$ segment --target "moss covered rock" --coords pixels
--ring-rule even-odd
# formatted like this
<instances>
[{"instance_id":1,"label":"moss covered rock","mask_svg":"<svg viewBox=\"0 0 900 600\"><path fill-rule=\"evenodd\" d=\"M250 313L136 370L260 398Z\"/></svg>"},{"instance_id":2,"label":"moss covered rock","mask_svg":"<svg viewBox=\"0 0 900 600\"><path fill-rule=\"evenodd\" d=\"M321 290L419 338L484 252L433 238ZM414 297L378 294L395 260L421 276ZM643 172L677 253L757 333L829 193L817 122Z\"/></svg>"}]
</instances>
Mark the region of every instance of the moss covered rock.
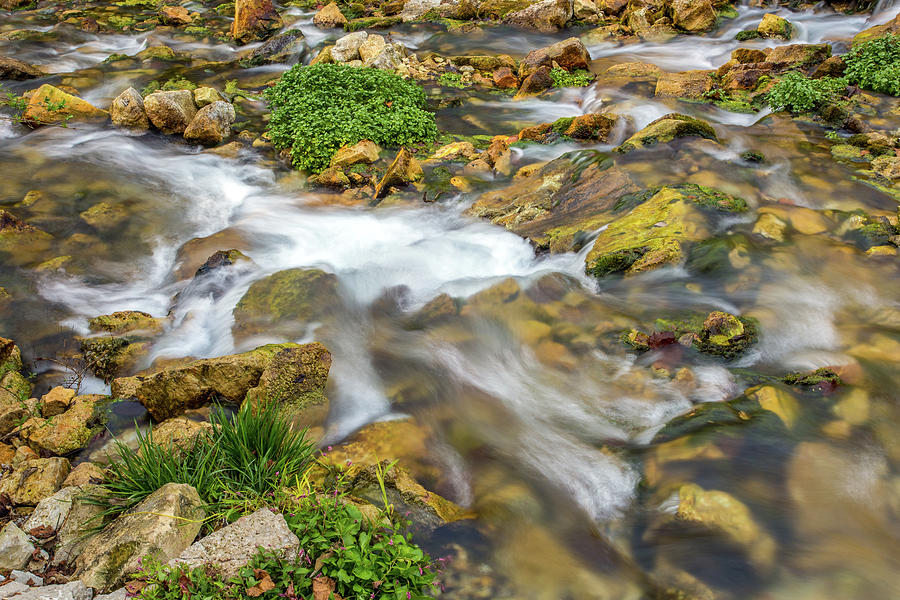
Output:
<instances>
[{"instance_id":1,"label":"moss covered rock","mask_svg":"<svg viewBox=\"0 0 900 600\"><path fill-rule=\"evenodd\" d=\"M69 460L59 457L39 458L28 459L16 464L13 470L0 473L0 494L7 494L14 505L35 506L42 500L52 495L59 490L71 468Z\"/></svg>"},{"instance_id":2,"label":"moss covered rock","mask_svg":"<svg viewBox=\"0 0 900 600\"><path fill-rule=\"evenodd\" d=\"M758 339L758 324L755 319L735 316L721 311L713 311L705 317L696 316L686 319L656 319L654 333L648 334L634 330L625 333L623 341L637 351L644 351L677 342L687 345L692 345L697 351L716 356L721 356L730 360L739 355Z\"/></svg>"},{"instance_id":3,"label":"moss covered rock","mask_svg":"<svg viewBox=\"0 0 900 600\"><path fill-rule=\"evenodd\" d=\"M109 114L105 111L97 108L84 100L48 84L44 84L31 95L22 118L30 124L37 125L57 123L69 120L105 120Z\"/></svg>"},{"instance_id":4,"label":"moss covered rock","mask_svg":"<svg viewBox=\"0 0 900 600\"><path fill-rule=\"evenodd\" d=\"M616 149L617 152L624 153L653 146L657 144L668 143L676 139L687 137L698 137L718 141L715 131L708 123L699 119L675 113L670 113L652 122L632 136Z\"/></svg>"},{"instance_id":5,"label":"moss covered rock","mask_svg":"<svg viewBox=\"0 0 900 600\"><path fill-rule=\"evenodd\" d=\"M270 330L287 336L303 333L309 323L320 320L332 314L336 306L340 304L337 278L333 275L317 269L296 268L278 272L253 283L238 303L233 312L235 323L233 329L236 336L244 337Z\"/></svg>"},{"instance_id":6,"label":"moss covered rock","mask_svg":"<svg viewBox=\"0 0 900 600\"><path fill-rule=\"evenodd\" d=\"M85 448L93 435L98 431L100 416L97 409L99 404L105 400L105 395L86 395L73 398L69 408L61 414L47 418L31 417L18 430L18 436L37 452L45 452L55 455L67 455Z\"/></svg>"},{"instance_id":7,"label":"moss covered rock","mask_svg":"<svg viewBox=\"0 0 900 600\"><path fill-rule=\"evenodd\" d=\"M107 315L103 315L90 319L88 324L91 331L98 333L102 332L120 334L138 332L160 333L165 319L156 318L148 313L140 311L118 311Z\"/></svg>"},{"instance_id":8,"label":"moss covered rock","mask_svg":"<svg viewBox=\"0 0 900 600\"><path fill-rule=\"evenodd\" d=\"M760 37L769 38L777 38L787 40L792 37L794 29L793 25L786 19L772 13L764 15L756 30Z\"/></svg>"}]
</instances>

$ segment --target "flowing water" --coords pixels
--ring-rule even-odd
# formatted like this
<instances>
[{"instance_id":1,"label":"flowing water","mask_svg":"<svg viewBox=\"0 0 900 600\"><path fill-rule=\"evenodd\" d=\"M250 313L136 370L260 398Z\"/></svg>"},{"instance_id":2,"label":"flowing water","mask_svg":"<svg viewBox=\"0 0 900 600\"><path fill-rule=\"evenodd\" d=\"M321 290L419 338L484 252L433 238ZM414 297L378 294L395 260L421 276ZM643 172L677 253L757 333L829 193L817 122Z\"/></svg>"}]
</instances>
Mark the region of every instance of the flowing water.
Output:
<instances>
[{"instance_id":1,"label":"flowing water","mask_svg":"<svg viewBox=\"0 0 900 600\"><path fill-rule=\"evenodd\" d=\"M0 280L12 299L0 302L0 333L17 341L30 359L56 356L88 332L87 319L119 310L140 310L170 318L139 368L164 359L220 356L271 341L323 341L334 354L326 442L340 441L364 424L411 415L429 430L430 487L479 514L474 524L451 528L432 542L437 551L456 548L447 598L639 598L650 592L643 572L661 561L701 574L728 598L900 598L900 462L898 388L900 381L900 303L896 261L877 261L839 241L824 215L835 210L891 214L897 202L831 158L823 129L779 115L731 113L704 105L656 99L649 86L605 87L601 84L518 102L478 93L438 112L438 125L461 134L511 134L528 125L605 109L629 118L637 129L673 109L709 120L725 143L648 151L622 158L622 167L645 186L692 181L742 196L751 204L750 214L718 223L717 234L739 259L598 283L584 275L584 253L537 255L526 239L463 213L478 194L444 194L437 203L396 202L376 207L338 202L333 195L302 191L290 170L249 153L233 160L153 134L134 136L107 126L82 125L34 130L0 120L0 206L15 207L30 190L41 190L41 199L20 209L28 222L54 235L56 255L72 256L64 270L36 270L24 259L0 263ZM661 501L641 479L663 448L650 442L665 423L699 403L731 399L759 380L746 373L781 375L828 365L846 367L848 383L835 398L801 397L800 422L791 429L748 428L737 433L725 462L681 461L678 472L655 476L692 481L739 496L778 545L775 565L761 573L702 537L653 538L642 533ZM15 13L0 13L0 32L24 28L52 35L31 42L0 41L0 52L44 66L48 82L73 85L93 104L104 107L127 85L140 86L157 74L114 70L101 62L112 53L131 54L160 43L214 61L232 60L238 49L166 33L92 34L64 25L18 21ZM654 353L636 357L616 340L627 327L647 328L656 317L715 309L755 316L761 323L761 342L736 364ZM318 268L338 276L340 298L319 321L290 332L270 330L249 338L232 335L232 309L254 281L293 267ZM589 44L598 68L625 61L651 62L668 71L716 68L728 59L736 32L756 25L764 11L743 6L740 16L707 37L680 37L665 43ZM504 52L519 57L560 38L501 29L456 36L430 26L401 26L392 36L417 51L450 54ZM896 15L892 2L882 1L873 17L780 10L798 26L797 43L832 42L839 49L858 31ZM219 295L190 284L193 272L213 250L237 247L254 260ZM793 229L785 244L773 245L747 235L761 206L778 206L789 213ZM409 317L441 293L467 303L459 319L410 328ZM79 219L78 214L103 200L125 206L128 216L115 227L97 230ZM219 87L234 77L244 84L273 78L283 66L194 74ZM516 149L515 167L554 158L576 147L561 144ZM310 26L310 15L291 8L285 19L302 28L312 50L334 38ZM38 394L63 377L57 364L39 360ZM657 374L666 366L691 368L689 385ZM753 165L740 157L746 149L762 152L767 162ZM534 328L550 326L554 342L538 344ZM89 378L81 389L105 392L104 383ZM900 116L885 113L875 118L900 125ZM749 46L776 46L770 39Z\"/></svg>"}]
</instances>

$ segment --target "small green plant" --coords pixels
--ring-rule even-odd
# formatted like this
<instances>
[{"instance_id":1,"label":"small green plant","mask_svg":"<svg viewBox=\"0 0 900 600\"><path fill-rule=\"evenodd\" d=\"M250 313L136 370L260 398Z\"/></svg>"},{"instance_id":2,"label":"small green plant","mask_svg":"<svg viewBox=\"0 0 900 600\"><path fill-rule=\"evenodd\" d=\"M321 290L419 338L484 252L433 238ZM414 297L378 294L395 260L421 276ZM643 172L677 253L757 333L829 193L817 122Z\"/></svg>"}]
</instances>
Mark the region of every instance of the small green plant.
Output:
<instances>
[{"instance_id":1,"label":"small green plant","mask_svg":"<svg viewBox=\"0 0 900 600\"><path fill-rule=\"evenodd\" d=\"M571 72L557 67L550 70L550 75L555 87L584 87L590 85L594 80L594 75L587 70L577 69Z\"/></svg>"},{"instance_id":2,"label":"small green plant","mask_svg":"<svg viewBox=\"0 0 900 600\"><path fill-rule=\"evenodd\" d=\"M281 149L290 148L294 167L316 173L327 167L331 157L340 147L366 139L388 148L432 141L438 135L434 114L425 109L425 94L421 87L389 72L372 68L359 68L338 64L319 64L310 66L296 65L284 74L279 82L264 94L273 109L267 130L274 146Z\"/></svg>"},{"instance_id":3,"label":"small green plant","mask_svg":"<svg viewBox=\"0 0 900 600\"><path fill-rule=\"evenodd\" d=\"M767 102L774 109L786 109L794 113L801 113L810 112L826 104L834 102L844 95L847 85L847 80L843 78L824 77L819 79L812 79L797 71L791 71L781 78L767 95Z\"/></svg>"},{"instance_id":4,"label":"small green plant","mask_svg":"<svg viewBox=\"0 0 900 600\"><path fill-rule=\"evenodd\" d=\"M467 87L467 84L463 83L461 74L459 73L445 72L440 75L438 79L439 84L445 87L462 88Z\"/></svg>"},{"instance_id":5,"label":"small green plant","mask_svg":"<svg viewBox=\"0 0 900 600\"><path fill-rule=\"evenodd\" d=\"M856 84L865 89L896 96L900 95L900 35L889 34L882 37L864 42L854 46L844 58L846 66L845 77L852 83Z\"/></svg>"},{"instance_id":6,"label":"small green plant","mask_svg":"<svg viewBox=\"0 0 900 600\"><path fill-rule=\"evenodd\" d=\"M65 128L68 128L68 122L73 119L73 114L62 114L46 122L25 117L24 113L28 106L26 99L11 92L4 91L3 83L0 83L0 107L6 106L13 110L12 116L0 116L0 119L13 121L31 126L40 125L54 125ZM46 111L53 113L63 110L66 105L65 99L54 102L49 97L45 97L41 103Z\"/></svg>"},{"instance_id":7,"label":"small green plant","mask_svg":"<svg viewBox=\"0 0 900 600\"><path fill-rule=\"evenodd\" d=\"M151 434L145 435L138 432L138 446L136 451L121 443L116 443L117 460L110 462L110 475L103 485L106 492L98 501L104 504L107 517L127 510L167 483L184 483L192 485L209 508L210 518L228 521L245 507L261 503L270 494L305 471L313 459L314 445L306 439L306 430L295 432L276 406L269 404L262 407L243 407L232 416L219 409L211 416L212 428L208 433L199 435L188 445L180 447L173 445L162 446L155 443Z\"/></svg>"}]
</instances>

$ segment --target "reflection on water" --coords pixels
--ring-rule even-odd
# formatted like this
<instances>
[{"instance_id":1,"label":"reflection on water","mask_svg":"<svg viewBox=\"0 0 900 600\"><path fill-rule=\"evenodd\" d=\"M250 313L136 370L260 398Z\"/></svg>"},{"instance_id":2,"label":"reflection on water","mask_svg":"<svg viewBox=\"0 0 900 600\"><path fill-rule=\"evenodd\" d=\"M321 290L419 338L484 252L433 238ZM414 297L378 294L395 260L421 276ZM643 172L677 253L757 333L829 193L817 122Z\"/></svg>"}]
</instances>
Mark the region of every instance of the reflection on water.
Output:
<instances>
[{"instance_id":1,"label":"reflection on water","mask_svg":"<svg viewBox=\"0 0 900 600\"><path fill-rule=\"evenodd\" d=\"M119 310L143 310L168 321L136 369L170 358L219 356L270 341L321 339L334 353L328 440L339 440L371 421L411 415L429 429L433 485L480 515L476 526L447 535L462 548L455 570L461 581L485 573L490 584L453 587L448 597L479 598L478 586L502 598L641 598L665 587L667 578L700 577L728 591L727 598L893 598L897 589L900 495L897 390L900 358L900 313L895 262L872 260L840 230L847 210L889 216L897 203L852 176L853 168L832 160L822 131L764 111L750 116L599 85L518 102L473 93L463 105L441 109L438 122L463 134L513 134L526 125L602 110L627 117L629 133L674 109L712 121L723 143L700 141L617 157L616 164L644 187L686 182L709 185L747 199L751 212L714 223L715 242L680 266L637 277L597 282L584 275L584 253L536 255L531 244L508 231L462 214L478 193L456 193L430 205L413 199L378 208L337 206L332 197L295 190L283 169L249 157L225 159L153 134L136 137L105 127L48 128L30 132L0 120L0 206L15 206L33 189L38 199L16 208L25 219L55 236L48 256L69 256L65 270L36 272L31 262L0 264L0 278L13 299L0 304L0 332L16 339L31 357L51 354L87 331L87 318ZM313 322L272 327L249 336L235 335L233 309L253 282L291 268L320 269L337 277L338 293ZM761 336L754 350L730 366L675 344L637 356L621 343L621 331L652 328L654 319L724 310L759 319ZM130 54L159 43L212 60L232 60L236 49L156 35L91 35L59 26L50 41L22 43L21 57L62 73L92 67L114 52ZM757 23L765 11L747 8L712 36L651 43L590 45L593 59L652 62L667 70L718 67L736 45L733 34ZM747 511L740 535L723 545L666 519L691 492L685 481L740 499ZM555 38L501 30L463 37L404 25L395 36L417 49L453 53L506 52L519 57ZM866 16L784 12L799 27L797 42L844 41L866 26ZM840 367L847 384L828 397L772 384L775 376L824 366ZM239 247L253 262L212 287L190 284L194 270L215 250ZM122 219L110 228L88 224L78 215L102 201L123 207ZM575 145L515 148L514 168L553 159ZM82 92L97 103L116 95L130 74L98 78ZM776 242L751 233L764 210L786 223L784 239ZM777 410L751 410L744 391L760 384L779 401ZM311 47L328 43L300 11L291 11ZM693 408L708 416L675 435L673 421ZM275 71L219 72L216 77L271 77ZM740 157L748 149L766 156L762 165ZM884 1L874 23L896 8ZM499 176L485 187L505 187L509 178ZM446 294L445 312L429 311ZM625 139L622 129L601 152Z\"/></svg>"}]
</instances>

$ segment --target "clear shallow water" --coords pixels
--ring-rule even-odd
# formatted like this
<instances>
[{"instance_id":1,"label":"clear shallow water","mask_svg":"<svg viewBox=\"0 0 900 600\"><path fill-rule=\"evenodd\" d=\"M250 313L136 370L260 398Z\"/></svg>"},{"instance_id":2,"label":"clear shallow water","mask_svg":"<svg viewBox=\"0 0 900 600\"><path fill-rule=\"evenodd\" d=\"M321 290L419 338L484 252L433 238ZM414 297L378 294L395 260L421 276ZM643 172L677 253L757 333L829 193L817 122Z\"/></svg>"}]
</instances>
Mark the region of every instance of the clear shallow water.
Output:
<instances>
[{"instance_id":1,"label":"clear shallow water","mask_svg":"<svg viewBox=\"0 0 900 600\"><path fill-rule=\"evenodd\" d=\"M438 491L478 511L489 551L458 539L472 551L471 573L488 572L511 580L499 598L638 597L646 587L615 548L649 569L659 555L678 557L696 573L710 562L718 585L744 598L891 598L896 581L898 449L892 439L900 420L895 405L900 308L894 263L869 259L830 235L791 234L786 245L774 246L747 236L757 214L719 223L719 237L740 241L748 266L666 269L636 278L596 283L583 275L583 254L537 255L527 242L506 230L462 215L476 194L459 194L430 205L411 200L384 207L339 206L326 195L295 191L285 170L250 159L222 159L157 135L132 137L103 126L25 131L0 120L0 205L12 205L36 188L53 200L27 208L28 220L54 234L74 260L66 272L39 273L10 264L0 265L0 278L15 299L0 310L0 332L16 339L31 357L51 355L86 330L87 318L117 310L143 310L170 320L141 366L163 358L220 356L268 341L321 339L334 353L328 440L338 440L370 421L410 414L433 430ZM725 467L710 471L704 463L682 465L698 483L738 495L779 542L778 568L763 578L748 576L746 563L719 560L701 538L675 539L666 546L641 539L642 523L661 504L641 483L654 436L666 422L701 402L728 400L755 381L710 359L669 357L664 351L634 357L616 340L616 332L632 326L648 328L656 317L717 308L760 318L762 340L737 366L774 374L829 365L852 365L860 373L841 394L866 394L869 417L854 415L849 436L831 434L823 427L835 418L817 397L802 397L804 426L777 437L755 429L733 444ZM645 186L692 180L746 197L754 211L764 206L798 207L795 218L813 221L827 210L896 211L895 201L850 177L851 169L830 160L823 132L768 114L746 115L591 87L520 103L482 97L439 113L442 125L467 133L513 133L525 125L598 110L613 110L640 127L673 109L710 119L725 142L720 146L696 145L626 157L621 165ZM338 276L340 299L321 320L286 338L277 328L248 340L232 336L232 310L252 282L292 267L318 268ZM669 70L717 67L736 45L732 34L757 23L763 12L744 8L741 17L708 38L681 38L662 44L591 45L592 58L647 61ZM60 40L23 46L23 57L61 73L98 64L110 52L132 53L162 41L183 52L199 46L169 37L92 35L60 30ZM239 246L253 261L218 298L191 286L181 263L199 258L183 250L191 239L217 235L222 248ZM468 37L410 30L396 36L419 49L451 53L501 51L520 56L554 38L501 31ZM845 40L867 25L865 17L785 12L799 27L799 41ZM466 301L468 311L452 322L420 329L407 328L409 316L442 292ZM119 228L98 232L79 220L78 213L104 199L124 204L130 216ZM570 146L536 146L516 152L516 166L555 158ZM654 374L654 366L688 365L695 383L683 387ZM125 83L125 75L81 90L93 102L113 97ZM488 297L512 278L516 298L499 306ZM534 320L551 325L554 347L534 341ZM765 153L768 163L754 168L738 157L747 148ZM234 57L234 49L210 45L201 54L223 60ZM80 234L93 237L74 252L64 246ZM310 35L311 46L327 41Z\"/></svg>"}]
</instances>

